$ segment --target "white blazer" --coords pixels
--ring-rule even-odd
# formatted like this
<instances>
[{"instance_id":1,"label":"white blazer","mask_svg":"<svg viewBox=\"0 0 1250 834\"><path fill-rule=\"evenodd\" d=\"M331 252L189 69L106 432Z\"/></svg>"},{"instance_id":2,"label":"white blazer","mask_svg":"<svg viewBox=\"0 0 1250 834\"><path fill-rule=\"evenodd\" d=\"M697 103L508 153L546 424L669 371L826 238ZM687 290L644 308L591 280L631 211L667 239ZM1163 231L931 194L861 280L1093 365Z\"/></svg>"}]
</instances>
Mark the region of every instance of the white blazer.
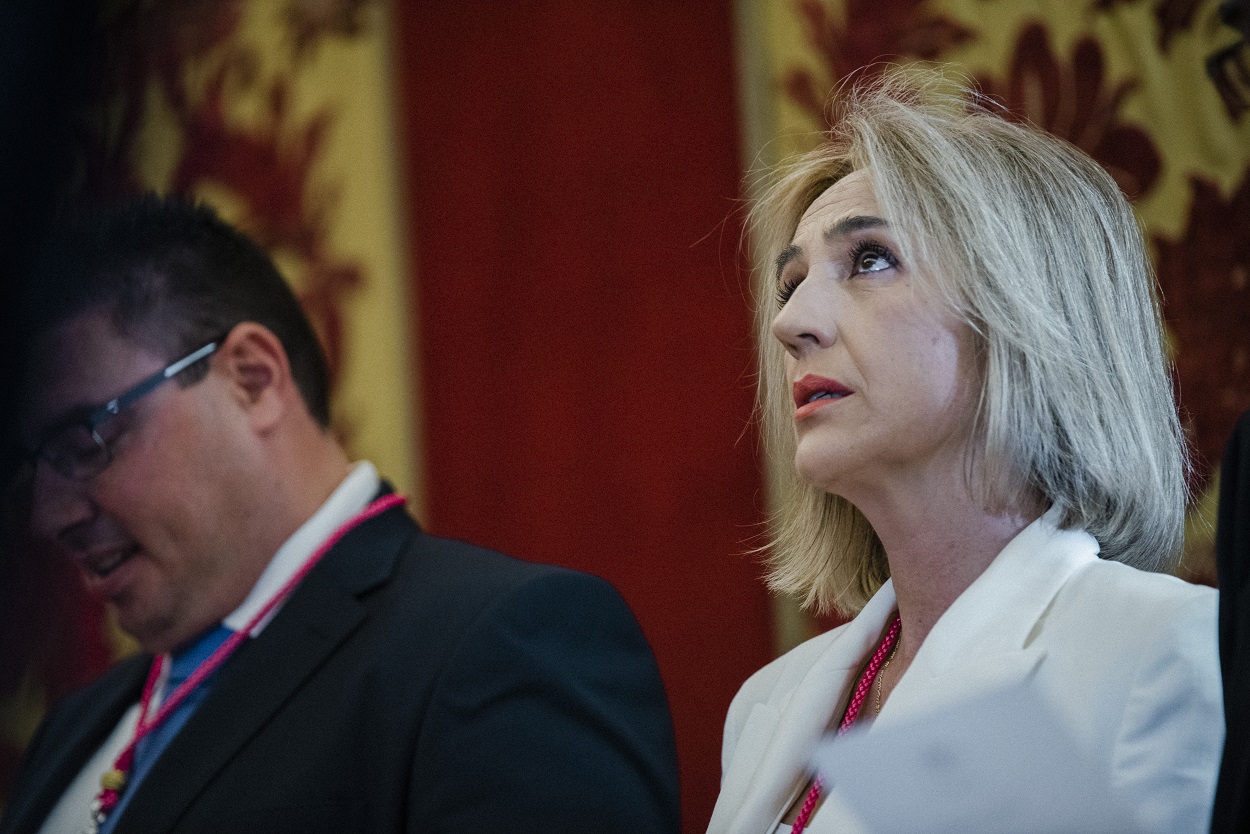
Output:
<instances>
[{"instance_id":1,"label":"white blazer","mask_svg":"<svg viewBox=\"0 0 1250 834\"><path fill-rule=\"evenodd\" d=\"M1099 559L1097 542L1086 532L1057 530L1053 510L1024 529L938 620L868 732L967 696L1030 680L1039 687L1076 739L1080 739L1150 828L1168 832L1207 831L1224 734L1216 629L1217 595L1214 590ZM892 584L887 582L852 621L804 643L749 677L730 706L724 733L721 788L708 834L768 834L808 781L807 761L817 740L823 735L896 606ZM840 831L847 820L837 801L826 801L808 824L811 834Z\"/></svg>"}]
</instances>

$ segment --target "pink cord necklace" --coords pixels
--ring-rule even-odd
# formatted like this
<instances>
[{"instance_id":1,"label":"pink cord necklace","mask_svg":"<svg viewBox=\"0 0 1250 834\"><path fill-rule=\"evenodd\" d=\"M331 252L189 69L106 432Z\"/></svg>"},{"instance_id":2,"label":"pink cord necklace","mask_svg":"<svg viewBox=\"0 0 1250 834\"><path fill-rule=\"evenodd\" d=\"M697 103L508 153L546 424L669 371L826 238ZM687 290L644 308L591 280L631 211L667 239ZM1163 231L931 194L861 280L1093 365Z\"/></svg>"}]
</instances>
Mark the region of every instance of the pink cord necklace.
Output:
<instances>
[{"instance_id":1,"label":"pink cord necklace","mask_svg":"<svg viewBox=\"0 0 1250 834\"><path fill-rule=\"evenodd\" d=\"M128 775L133 765L135 749L139 741L159 726L188 695L227 660L266 616L288 596L324 555L355 527L389 509L405 502L404 496L392 494L379 498L336 530L308 559L299 569L256 613L244 628L234 633L196 668L194 672L165 699L153 718L147 718L156 687L169 659L164 655L154 659L141 696L139 719L132 739L116 758L113 766L101 776L101 789L91 807L91 821L87 831L94 834L116 806L126 785Z\"/></svg>"},{"instance_id":2,"label":"pink cord necklace","mask_svg":"<svg viewBox=\"0 0 1250 834\"><path fill-rule=\"evenodd\" d=\"M844 734L852 725L856 719L863 704L866 699L883 664L897 641L901 628L901 618L896 615L882 642L874 653L861 677L837 731L838 736ZM792 827L791 834L802 834L812 815L822 790L822 783L820 777L816 776Z\"/></svg>"}]
</instances>

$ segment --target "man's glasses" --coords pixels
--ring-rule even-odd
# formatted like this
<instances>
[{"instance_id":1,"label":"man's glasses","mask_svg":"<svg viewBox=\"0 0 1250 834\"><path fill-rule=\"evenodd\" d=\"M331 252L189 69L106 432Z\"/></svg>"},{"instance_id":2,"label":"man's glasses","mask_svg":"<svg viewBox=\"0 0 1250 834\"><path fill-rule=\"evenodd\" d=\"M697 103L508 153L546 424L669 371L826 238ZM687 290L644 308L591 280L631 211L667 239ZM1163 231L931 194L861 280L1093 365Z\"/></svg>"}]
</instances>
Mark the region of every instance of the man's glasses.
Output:
<instances>
[{"instance_id":1,"label":"man's glasses","mask_svg":"<svg viewBox=\"0 0 1250 834\"><path fill-rule=\"evenodd\" d=\"M42 458L58 473L73 480L86 481L101 473L112 461L111 445L100 435L100 428L124 409L198 362L212 354L220 344L219 340L203 346L152 375L106 403L76 413L66 420L48 430L34 452L34 459Z\"/></svg>"}]
</instances>

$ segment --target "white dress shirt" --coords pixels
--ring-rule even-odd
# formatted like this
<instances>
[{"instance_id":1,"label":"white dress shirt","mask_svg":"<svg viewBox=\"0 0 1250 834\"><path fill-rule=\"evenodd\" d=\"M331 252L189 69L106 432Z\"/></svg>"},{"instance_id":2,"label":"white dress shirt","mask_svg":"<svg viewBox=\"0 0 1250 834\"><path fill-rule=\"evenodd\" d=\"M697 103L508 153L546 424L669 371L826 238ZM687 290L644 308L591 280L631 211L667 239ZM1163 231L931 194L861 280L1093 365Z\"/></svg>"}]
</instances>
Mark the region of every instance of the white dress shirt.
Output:
<instances>
[{"instance_id":1,"label":"white dress shirt","mask_svg":"<svg viewBox=\"0 0 1250 834\"><path fill-rule=\"evenodd\" d=\"M223 624L236 631L242 629L337 529L363 510L377 493L380 486L379 474L370 462L362 461L354 465L351 471L319 509L281 545L242 604L223 620ZM89 820L91 807L100 789L100 779L133 737L138 721L140 705L136 703L124 713L115 729L70 784L40 829L40 834L58 834L81 831ZM252 629L251 636L256 638L281 608L281 602ZM164 696L162 679L154 695L153 706L159 705Z\"/></svg>"}]
</instances>

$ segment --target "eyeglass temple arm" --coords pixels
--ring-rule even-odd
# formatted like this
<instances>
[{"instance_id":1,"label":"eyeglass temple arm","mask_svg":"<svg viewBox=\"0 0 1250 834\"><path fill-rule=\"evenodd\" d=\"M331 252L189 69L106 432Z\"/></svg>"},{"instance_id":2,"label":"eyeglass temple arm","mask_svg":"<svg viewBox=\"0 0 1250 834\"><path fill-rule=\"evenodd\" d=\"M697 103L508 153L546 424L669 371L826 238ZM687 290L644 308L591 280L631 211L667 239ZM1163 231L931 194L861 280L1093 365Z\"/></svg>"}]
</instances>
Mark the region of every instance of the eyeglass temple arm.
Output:
<instances>
[{"instance_id":1,"label":"eyeglass temple arm","mask_svg":"<svg viewBox=\"0 0 1250 834\"><path fill-rule=\"evenodd\" d=\"M123 408L144 396L159 385L215 351L220 343L214 342L206 345L149 377L137 386L99 407L97 412L100 416L104 414L115 415Z\"/></svg>"}]
</instances>

